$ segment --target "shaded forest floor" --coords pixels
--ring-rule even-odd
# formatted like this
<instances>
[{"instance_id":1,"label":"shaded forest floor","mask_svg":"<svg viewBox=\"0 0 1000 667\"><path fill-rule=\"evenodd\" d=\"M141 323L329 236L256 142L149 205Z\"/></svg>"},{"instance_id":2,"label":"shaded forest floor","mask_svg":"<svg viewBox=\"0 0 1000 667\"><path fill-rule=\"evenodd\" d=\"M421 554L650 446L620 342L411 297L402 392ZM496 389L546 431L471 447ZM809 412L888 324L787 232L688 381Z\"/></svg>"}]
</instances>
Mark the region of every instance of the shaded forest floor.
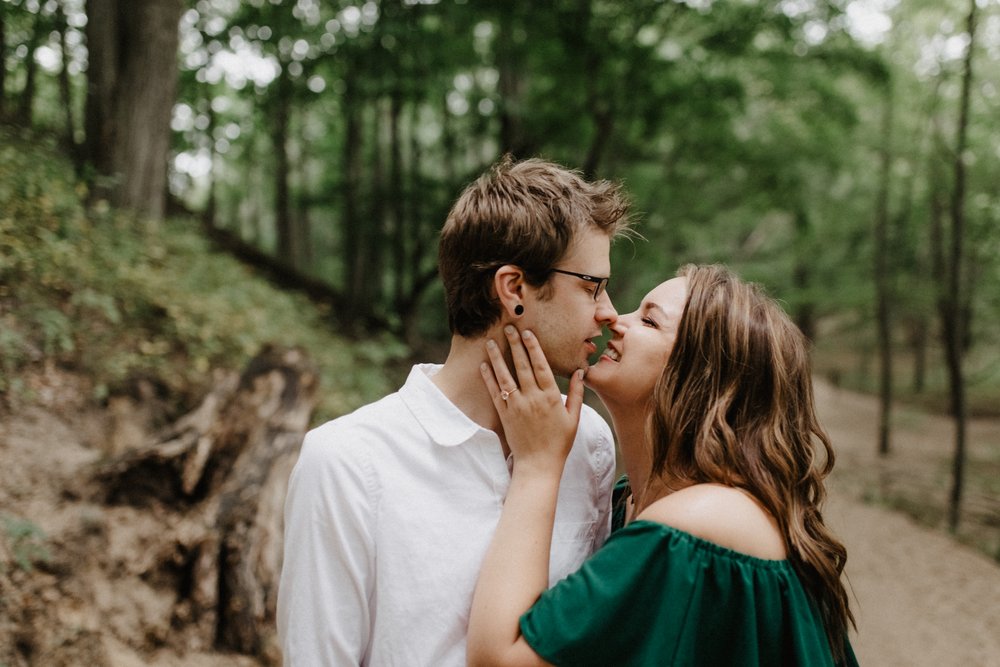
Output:
<instances>
[{"instance_id":1,"label":"shaded forest floor","mask_svg":"<svg viewBox=\"0 0 1000 667\"><path fill-rule=\"evenodd\" d=\"M0 503L4 516L3 562L10 564L0 573L0 664L15 665L207 666L248 667L257 663L245 657L187 650L178 638L184 635L171 613L173 594L141 575L143 562L155 556L144 547L161 528L156 518L130 507L108 507L86 499L89 471L111 439L122 437L122 429L142 429L142 420L87 407L79 378L51 369L31 377L38 401L0 419ZM907 412L897 428L896 453L885 463L874 456L875 399L839 390L820 380L816 387L823 417L840 455L828 510L829 521L849 548L848 572L853 588L860 632L854 639L862 665L1000 665L1000 566L981 552L888 508L884 501L874 502L880 477L887 493L925 492L925 476L947 458L950 429L947 419ZM1000 444L1000 420L978 420L971 425L974 461ZM943 487L931 497L945 496Z\"/></svg>"}]
</instances>

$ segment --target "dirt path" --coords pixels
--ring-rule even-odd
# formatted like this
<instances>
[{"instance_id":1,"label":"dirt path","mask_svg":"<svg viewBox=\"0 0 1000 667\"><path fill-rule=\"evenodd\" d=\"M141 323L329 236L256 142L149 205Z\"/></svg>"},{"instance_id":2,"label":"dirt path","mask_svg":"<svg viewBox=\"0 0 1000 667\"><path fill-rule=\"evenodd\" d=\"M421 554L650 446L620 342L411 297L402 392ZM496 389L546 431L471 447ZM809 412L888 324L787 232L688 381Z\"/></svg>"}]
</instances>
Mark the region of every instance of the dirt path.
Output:
<instances>
[{"instance_id":1,"label":"dirt path","mask_svg":"<svg viewBox=\"0 0 1000 667\"><path fill-rule=\"evenodd\" d=\"M959 544L944 533L920 526L902 514L856 500L864 484L870 483L881 465L875 456L876 428L876 403L869 397L842 392L818 381L817 396L822 419L833 440L839 457L826 518L848 547L847 573L857 601L853 602L860 632L852 639L862 666L895 667L1000 666L1000 567L978 551ZM890 467L927 466L927 454L933 452L938 459L950 449L951 427L947 419L903 411L896 419L894 445L898 451ZM1000 442L1000 423L983 421L969 425L974 442Z\"/></svg>"}]
</instances>

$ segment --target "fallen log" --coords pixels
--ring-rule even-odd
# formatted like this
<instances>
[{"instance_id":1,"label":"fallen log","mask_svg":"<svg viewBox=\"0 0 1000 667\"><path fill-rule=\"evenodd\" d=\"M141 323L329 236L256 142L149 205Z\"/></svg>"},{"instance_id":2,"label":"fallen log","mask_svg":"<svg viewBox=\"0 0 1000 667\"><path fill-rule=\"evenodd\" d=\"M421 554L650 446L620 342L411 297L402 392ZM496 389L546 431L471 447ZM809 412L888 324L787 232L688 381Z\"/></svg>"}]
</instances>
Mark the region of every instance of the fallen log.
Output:
<instances>
[{"instance_id":1,"label":"fallen log","mask_svg":"<svg viewBox=\"0 0 1000 667\"><path fill-rule=\"evenodd\" d=\"M289 475L317 400L318 375L302 350L268 347L255 357L240 376L224 376L196 409L169 426L149 444L121 455L103 464L94 476L105 503L143 508L164 514L166 530L149 552L155 554L142 577L173 587L176 598L171 621L186 648L219 648L274 659L273 624L282 551L282 509Z\"/></svg>"}]
</instances>

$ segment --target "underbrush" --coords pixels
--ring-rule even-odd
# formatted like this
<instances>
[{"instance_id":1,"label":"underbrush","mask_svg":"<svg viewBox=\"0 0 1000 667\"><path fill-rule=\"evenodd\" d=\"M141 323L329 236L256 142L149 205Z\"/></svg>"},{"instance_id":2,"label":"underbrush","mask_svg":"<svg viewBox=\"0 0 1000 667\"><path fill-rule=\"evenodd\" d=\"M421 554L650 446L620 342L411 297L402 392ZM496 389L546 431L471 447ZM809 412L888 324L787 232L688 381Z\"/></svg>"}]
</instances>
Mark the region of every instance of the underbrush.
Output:
<instances>
[{"instance_id":1,"label":"underbrush","mask_svg":"<svg viewBox=\"0 0 1000 667\"><path fill-rule=\"evenodd\" d=\"M874 395L878 394L879 360L873 344L862 335L849 336L833 334L819 339L813 354L813 369L837 386L854 391ZM893 400L900 406L917 408L941 415L950 415L950 387L942 348L936 342L928 345L922 383L917 382L916 361L911 350L899 345L894 350L892 364ZM969 350L965 356L965 391L967 415L971 418L1000 418L1000 360L996 358L995 341L987 340Z\"/></svg>"},{"instance_id":2,"label":"underbrush","mask_svg":"<svg viewBox=\"0 0 1000 667\"><path fill-rule=\"evenodd\" d=\"M339 415L390 390L385 368L407 354L405 346L388 336L359 342L336 336L332 317L304 297L276 289L234 259L215 250L199 232L196 220L179 218L156 224L115 211L103 200L86 207L87 189L75 179L71 165L51 144L0 127L0 395L9 404L33 399L25 374L46 364L54 364L88 377L93 401L127 391L138 378L150 381L173 400L188 404L198 399L213 382L213 368L240 368L266 344L305 348L321 372L321 398L314 421Z\"/></svg>"}]
</instances>

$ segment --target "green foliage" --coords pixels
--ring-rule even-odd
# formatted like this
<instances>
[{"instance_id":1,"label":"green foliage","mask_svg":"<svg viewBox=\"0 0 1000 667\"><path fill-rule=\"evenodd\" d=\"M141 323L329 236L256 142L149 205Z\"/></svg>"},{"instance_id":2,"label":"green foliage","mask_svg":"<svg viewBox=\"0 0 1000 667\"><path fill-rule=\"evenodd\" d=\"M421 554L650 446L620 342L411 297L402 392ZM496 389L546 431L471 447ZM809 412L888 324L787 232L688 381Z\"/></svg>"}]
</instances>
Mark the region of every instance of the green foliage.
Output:
<instances>
[{"instance_id":1,"label":"green foliage","mask_svg":"<svg viewBox=\"0 0 1000 667\"><path fill-rule=\"evenodd\" d=\"M0 144L0 340L0 394L18 391L18 373L46 359L82 372L93 380L95 400L124 389L133 377L153 377L182 399L196 400L212 381L212 368L241 368L265 343L303 346L320 368L322 396L317 419L334 417L389 390L383 367L406 354L404 345L388 337L357 343L341 339L330 330L332 319L302 297L281 292L230 257L214 251L190 219L171 220L156 228L147 227L99 202L89 212L83 205L69 165L51 149L5 131Z\"/></svg>"},{"instance_id":2,"label":"green foliage","mask_svg":"<svg viewBox=\"0 0 1000 667\"><path fill-rule=\"evenodd\" d=\"M369 318L427 338L448 339L437 284L421 278L433 272L436 235L457 192L503 152L548 157L597 176L623 180L633 197L647 242L617 246L612 294L623 311L684 261L722 261L769 288L802 323L813 322L820 337L871 339L874 307L872 221L879 189L879 152L892 152L888 192L895 347L902 352L913 329L935 330L937 289L930 228L935 194L948 209L964 15L969 1L883 3L887 31L867 37L846 3L677 2L601 0L547 3L431 2L341 4L206 1L195 3L180 22L180 83L172 143L179 158L170 179L173 192L195 208L211 207L212 221L273 254L290 225L303 238L280 259L337 290L349 305L340 322ZM66 166L49 161L1 186L0 199L17 195L51 222L3 236L20 247L0 248L0 274L21 272L61 297L0 332L1 371L50 354L110 369L99 386L111 391L122 376L175 359L187 360L190 375L251 348L263 326L239 269L180 267L198 236L177 222L149 240L128 232L133 224L110 214L82 215L73 188L48 190L49 172ZM1000 298L997 107L995 5L983 10L969 123L967 213L970 400L986 406L1000 394L988 357L998 342ZM28 42L56 5L8 1L8 91L24 84ZM35 126L62 127L54 72L40 70ZM111 348L118 330L142 321L143 332L97 363L80 346L78 322ZM95 243L116 257L134 258L121 266L78 258ZM221 66L227 55L269 61L254 74ZM888 93L894 93L894 130L887 137L879 118ZM34 239L50 253L38 267L24 244ZM844 374L851 386L872 387L872 378ZM71 75L79 108L85 76ZM28 218L4 211L0 226ZM66 276L86 275L85 286L66 284ZM127 292L98 284L107 278ZM24 170L5 156L4 168ZM211 156L211 175L200 171ZM854 357L870 354L860 343Z\"/></svg>"},{"instance_id":3,"label":"green foliage","mask_svg":"<svg viewBox=\"0 0 1000 667\"><path fill-rule=\"evenodd\" d=\"M3 530L3 537L17 567L26 572L33 571L35 562L48 562L52 557L46 542L46 535L36 524L26 519L5 515L0 520Z\"/></svg>"}]
</instances>

